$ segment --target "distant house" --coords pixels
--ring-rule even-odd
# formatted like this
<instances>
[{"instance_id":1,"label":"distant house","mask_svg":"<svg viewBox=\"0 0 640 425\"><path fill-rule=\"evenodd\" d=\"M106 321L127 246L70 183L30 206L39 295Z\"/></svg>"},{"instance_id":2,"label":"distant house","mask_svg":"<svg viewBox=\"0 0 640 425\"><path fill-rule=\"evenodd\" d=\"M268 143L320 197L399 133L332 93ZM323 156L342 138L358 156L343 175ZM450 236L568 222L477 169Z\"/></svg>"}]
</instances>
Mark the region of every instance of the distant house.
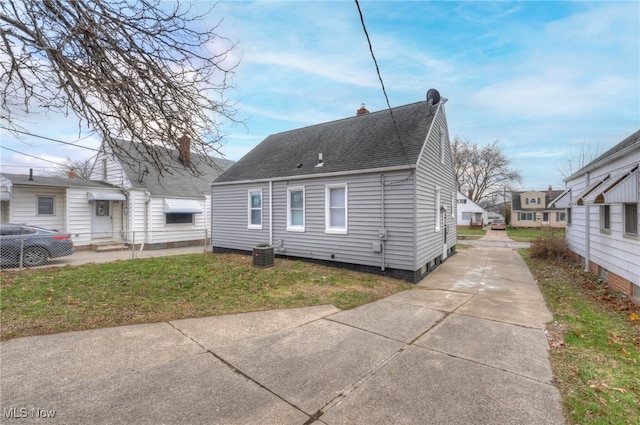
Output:
<instances>
[{"instance_id":1,"label":"distant house","mask_svg":"<svg viewBox=\"0 0 640 425\"><path fill-rule=\"evenodd\" d=\"M2 222L21 223L71 233L76 246L87 246L104 236L102 222L108 212L109 223L113 223L115 232L120 230L122 203L127 199L119 187L104 182L72 178L51 177L36 175L32 172L28 175L4 173L0 174L0 213ZM112 206L111 210L105 211L101 199L109 199Z\"/></svg>"},{"instance_id":2,"label":"distant house","mask_svg":"<svg viewBox=\"0 0 640 425\"><path fill-rule=\"evenodd\" d=\"M487 211L472 201L468 197L457 191L457 226L478 227L482 227L487 224L488 218Z\"/></svg>"},{"instance_id":3,"label":"distant house","mask_svg":"<svg viewBox=\"0 0 640 425\"><path fill-rule=\"evenodd\" d=\"M111 199L96 199L96 202L101 202L108 213L104 217L102 225L105 238L123 242L150 249L201 244L210 236L210 185L219 175L231 165L232 161L216 158L209 161L199 155L191 155L189 139L180 140L179 149L172 150L161 147L151 147L143 148L157 151L153 154L162 157L169 171L162 175L150 164L146 163L138 153L142 149L131 142L119 141L132 156L134 160L124 162L114 155L108 142L104 141L97 156L91 172L91 179L107 182L120 188L127 198L118 205ZM194 165L200 174L194 175L188 165Z\"/></svg>"},{"instance_id":4,"label":"distant house","mask_svg":"<svg viewBox=\"0 0 640 425\"><path fill-rule=\"evenodd\" d=\"M511 192L511 226L517 228L534 228L549 227L564 228L566 225L566 213L564 208L559 208L549 204L554 198L560 195L563 191L554 191L550 185L546 192L539 191Z\"/></svg>"},{"instance_id":5,"label":"distant house","mask_svg":"<svg viewBox=\"0 0 640 425\"><path fill-rule=\"evenodd\" d=\"M493 221L498 220L504 220L504 216L501 214L494 212L488 211L487 214L487 224L491 224Z\"/></svg>"},{"instance_id":6,"label":"distant house","mask_svg":"<svg viewBox=\"0 0 640 425\"><path fill-rule=\"evenodd\" d=\"M352 117L271 135L219 177L212 186L212 243L214 251L233 251L250 252L256 244L274 245L277 254L389 274L417 282L455 251L456 235L456 191L444 101L424 101L388 110L370 113L363 107Z\"/></svg>"},{"instance_id":7,"label":"distant house","mask_svg":"<svg viewBox=\"0 0 640 425\"><path fill-rule=\"evenodd\" d=\"M640 305L640 240L639 235L640 171L640 129L601 155L565 180L566 190L552 200L551 205L557 208L565 208L567 212L567 221L566 238L576 258L590 271L608 282L609 286L615 290L628 294L636 303Z\"/></svg>"}]
</instances>

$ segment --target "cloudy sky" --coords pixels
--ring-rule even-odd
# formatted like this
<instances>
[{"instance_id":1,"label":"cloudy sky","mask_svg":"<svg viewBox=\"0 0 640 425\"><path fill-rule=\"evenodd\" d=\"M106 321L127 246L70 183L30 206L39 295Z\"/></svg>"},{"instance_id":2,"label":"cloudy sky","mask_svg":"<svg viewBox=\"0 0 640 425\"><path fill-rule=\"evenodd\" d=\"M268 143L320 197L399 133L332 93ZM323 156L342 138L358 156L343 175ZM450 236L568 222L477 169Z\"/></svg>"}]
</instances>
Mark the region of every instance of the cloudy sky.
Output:
<instances>
[{"instance_id":1,"label":"cloudy sky","mask_svg":"<svg viewBox=\"0 0 640 425\"><path fill-rule=\"evenodd\" d=\"M584 152L605 151L640 128L640 3L605 1L444 2L440 1L405 1L383 2L362 0L360 5L390 103L394 107L424 100L428 88L435 88L449 100L446 107L450 134L482 146L499 138L501 148L524 178L521 189L561 188L569 160ZM217 32L238 43L232 55L241 62L234 78L235 89L226 94L237 103L240 119L246 120L246 126L224 126L227 137L222 152L235 161L270 134L355 115L362 102L371 112L388 108L354 1L306 2L258 1L254 2L222 1L212 10L211 23L223 20ZM28 173L29 168L55 167L54 162L91 157L96 152L25 135L20 141L0 129L2 146L0 160L3 172ZM29 116L31 130L39 135L70 142L78 141L77 124L71 117ZM77 144L94 149L100 142L90 135ZM212 5L209 1L196 2L196 8Z\"/></svg>"}]
</instances>

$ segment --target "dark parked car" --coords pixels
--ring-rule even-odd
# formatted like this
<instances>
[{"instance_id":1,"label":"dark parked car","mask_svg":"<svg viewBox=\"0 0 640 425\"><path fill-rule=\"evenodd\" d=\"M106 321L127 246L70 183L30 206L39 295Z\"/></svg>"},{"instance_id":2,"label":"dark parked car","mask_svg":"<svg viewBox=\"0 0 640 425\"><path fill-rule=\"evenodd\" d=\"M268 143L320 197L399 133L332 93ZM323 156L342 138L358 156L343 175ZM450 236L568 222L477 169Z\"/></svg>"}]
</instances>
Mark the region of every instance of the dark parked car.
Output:
<instances>
[{"instance_id":1,"label":"dark parked car","mask_svg":"<svg viewBox=\"0 0 640 425\"><path fill-rule=\"evenodd\" d=\"M73 242L70 235L37 227L20 224L4 223L0 225L0 266L19 265L21 260L21 252L22 254L22 265L28 267L33 267L42 265L46 263L48 259L71 255L74 251L73 246Z\"/></svg>"}]
</instances>

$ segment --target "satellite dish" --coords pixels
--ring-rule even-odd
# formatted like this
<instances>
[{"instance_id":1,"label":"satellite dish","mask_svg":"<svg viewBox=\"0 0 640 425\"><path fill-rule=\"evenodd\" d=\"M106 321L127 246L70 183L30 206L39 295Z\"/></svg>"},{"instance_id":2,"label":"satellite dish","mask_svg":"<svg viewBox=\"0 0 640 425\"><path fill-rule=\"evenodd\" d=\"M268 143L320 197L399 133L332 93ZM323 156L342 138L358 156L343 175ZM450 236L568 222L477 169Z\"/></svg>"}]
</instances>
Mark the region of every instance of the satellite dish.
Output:
<instances>
[{"instance_id":1,"label":"satellite dish","mask_svg":"<svg viewBox=\"0 0 640 425\"><path fill-rule=\"evenodd\" d=\"M430 89L429 89L427 93L426 98L430 105L435 105L439 103L441 98L439 93L438 90L432 88Z\"/></svg>"}]
</instances>

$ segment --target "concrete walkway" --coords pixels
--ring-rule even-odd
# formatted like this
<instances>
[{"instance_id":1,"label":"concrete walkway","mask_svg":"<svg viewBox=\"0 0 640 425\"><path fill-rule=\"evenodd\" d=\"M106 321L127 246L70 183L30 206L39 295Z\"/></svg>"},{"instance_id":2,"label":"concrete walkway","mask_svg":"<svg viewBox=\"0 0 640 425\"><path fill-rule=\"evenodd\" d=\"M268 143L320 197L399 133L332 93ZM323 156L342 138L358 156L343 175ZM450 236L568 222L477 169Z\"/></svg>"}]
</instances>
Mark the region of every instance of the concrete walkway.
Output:
<instances>
[{"instance_id":1,"label":"concrete walkway","mask_svg":"<svg viewBox=\"0 0 640 425\"><path fill-rule=\"evenodd\" d=\"M523 260L510 248L472 247L453 256L413 289L346 312L327 306L232 315L23 338L0 344L2 423L18 423L8 417L24 415L20 423L35 423L38 416L56 414L42 423L96 424L391 424L563 424L559 393L553 385L544 326L552 318Z\"/></svg>"}]
</instances>

